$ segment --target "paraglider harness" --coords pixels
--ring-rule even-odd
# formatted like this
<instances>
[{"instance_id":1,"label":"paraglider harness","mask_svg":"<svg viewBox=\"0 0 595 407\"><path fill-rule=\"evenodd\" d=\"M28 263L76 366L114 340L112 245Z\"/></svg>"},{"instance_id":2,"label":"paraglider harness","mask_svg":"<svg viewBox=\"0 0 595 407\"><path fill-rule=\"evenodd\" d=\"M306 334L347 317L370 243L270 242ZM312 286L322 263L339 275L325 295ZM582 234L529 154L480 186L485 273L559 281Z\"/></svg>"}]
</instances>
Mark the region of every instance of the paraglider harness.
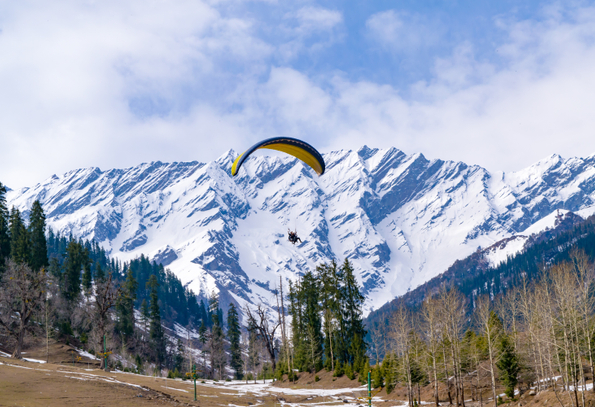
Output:
<instances>
[{"instance_id":1,"label":"paraglider harness","mask_svg":"<svg viewBox=\"0 0 595 407\"><path fill-rule=\"evenodd\" d=\"M288 231L288 239L291 243L295 245L298 241L302 244L302 240L298 237L297 232L298 231L291 231L289 228Z\"/></svg>"}]
</instances>

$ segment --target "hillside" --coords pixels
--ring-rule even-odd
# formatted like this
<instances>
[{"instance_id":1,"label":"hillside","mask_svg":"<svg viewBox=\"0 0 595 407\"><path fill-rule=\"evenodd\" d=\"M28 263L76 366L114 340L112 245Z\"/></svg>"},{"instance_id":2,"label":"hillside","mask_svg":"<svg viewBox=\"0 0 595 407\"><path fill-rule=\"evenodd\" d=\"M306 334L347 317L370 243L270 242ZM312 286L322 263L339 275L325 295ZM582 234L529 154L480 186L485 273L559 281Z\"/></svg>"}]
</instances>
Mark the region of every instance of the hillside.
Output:
<instances>
[{"instance_id":1,"label":"hillside","mask_svg":"<svg viewBox=\"0 0 595 407\"><path fill-rule=\"evenodd\" d=\"M365 321L372 331L387 325L391 315L402 303L412 308L418 307L428 296L435 295L443 287L456 287L470 302L476 297L485 293L490 293L494 296L505 293L509 288L520 285L524 277L529 284L539 278L544 267L568 260L573 250L583 250L591 262L595 262L595 215L584 219L570 211L557 217L553 227L531 235L517 235L503 240L487 248L477 251L465 258L454 262L445 272L402 296L395 299L369 314ZM507 244L514 247L499 263L493 263L494 253L499 250L506 252ZM518 245L516 241L521 241L522 245Z\"/></svg>"},{"instance_id":2,"label":"hillside","mask_svg":"<svg viewBox=\"0 0 595 407\"><path fill-rule=\"evenodd\" d=\"M229 169L236 153L229 151L213 162L149 163L129 168L103 171L98 168L81 169L54 176L32 187L7 192L8 205L20 208L25 214L33 201L39 198L46 212L48 225L61 235L96 240L110 256L126 261L143 254L172 270L195 293L208 293L215 290L239 303L272 303L278 279L294 280L305 271L334 258L351 260L366 297L366 313L436 277L458 259L464 259L481 247L488 247L501 240L523 232L558 209L588 212L595 202L595 157L563 159L555 154L526 169L514 173L490 172L483 168L459 162L426 159L422 154L408 155L395 148L381 150L364 147L357 151L336 151L324 155L328 171L320 178L300 162L285 156L255 156L248 161L238 177L231 178ZM287 229L296 229L304 242L294 246L286 240Z\"/></svg>"}]
</instances>

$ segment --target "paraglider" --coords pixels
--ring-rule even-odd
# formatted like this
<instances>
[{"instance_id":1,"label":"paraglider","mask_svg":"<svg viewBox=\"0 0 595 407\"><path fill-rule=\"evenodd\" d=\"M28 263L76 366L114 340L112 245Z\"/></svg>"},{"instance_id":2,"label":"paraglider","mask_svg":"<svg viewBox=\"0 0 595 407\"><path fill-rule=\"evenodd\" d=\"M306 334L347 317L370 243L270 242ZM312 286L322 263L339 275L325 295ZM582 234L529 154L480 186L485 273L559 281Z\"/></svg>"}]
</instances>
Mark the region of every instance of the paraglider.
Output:
<instances>
[{"instance_id":1,"label":"paraglider","mask_svg":"<svg viewBox=\"0 0 595 407\"><path fill-rule=\"evenodd\" d=\"M235 177L243 164L253 152L259 149L269 149L284 152L297 158L309 166L320 176L325 173L325 163L323 157L316 149L306 142L296 139L288 137L274 137L262 141L254 145L238 157L233 163L231 169L231 175ZM288 241L295 245L298 241L302 243L301 238L297 236L297 231L292 231L288 228Z\"/></svg>"},{"instance_id":2,"label":"paraglider","mask_svg":"<svg viewBox=\"0 0 595 407\"><path fill-rule=\"evenodd\" d=\"M297 235L297 231L291 231L289 228L288 231L288 239L294 246L298 240L301 244L302 242L302 241Z\"/></svg>"},{"instance_id":3,"label":"paraglider","mask_svg":"<svg viewBox=\"0 0 595 407\"><path fill-rule=\"evenodd\" d=\"M231 175L236 176L239 170L247 158L256 150L264 148L284 152L297 158L309 166L319 175L324 174L325 168L325 164L321 154L315 148L303 141L288 137L275 137L267 139L256 144L247 150L236 159L233 164L231 170Z\"/></svg>"}]
</instances>

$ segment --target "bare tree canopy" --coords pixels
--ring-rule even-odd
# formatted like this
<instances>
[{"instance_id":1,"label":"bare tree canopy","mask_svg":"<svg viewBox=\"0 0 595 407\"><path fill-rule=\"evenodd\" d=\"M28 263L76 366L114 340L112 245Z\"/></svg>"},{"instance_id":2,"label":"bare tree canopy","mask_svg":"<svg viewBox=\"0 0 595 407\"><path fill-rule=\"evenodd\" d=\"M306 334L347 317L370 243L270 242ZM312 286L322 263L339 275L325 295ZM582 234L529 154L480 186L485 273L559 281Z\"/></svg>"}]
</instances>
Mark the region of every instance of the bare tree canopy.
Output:
<instances>
[{"instance_id":1,"label":"bare tree canopy","mask_svg":"<svg viewBox=\"0 0 595 407\"><path fill-rule=\"evenodd\" d=\"M245 307L246 316L248 321L248 328L251 332L255 332L259 338L261 338L264 342L266 349L270 356L273 370L276 368L275 349L275 333L281 322L272 323L263 305L259 304L255 311L251 310L249 306Z\"/></svg>"},{"instance_id":2,"label":"bare tree canopy","mask_svg":"<svg viewBox=\"0 0 595 407\"><path fill-rule=\"evenodd\" d=\"M2 290L0 290L0 328L5 331L11 339L15 342L15 346L12 356L20 359L24 338L27 331L33 329L31 321L35 314L42 309L47 289L48 279L47 275L44 269L37 271L25 264L17 264L10 259L7 263L7 268L2 278Z\"/></svg>"}]
</instances>

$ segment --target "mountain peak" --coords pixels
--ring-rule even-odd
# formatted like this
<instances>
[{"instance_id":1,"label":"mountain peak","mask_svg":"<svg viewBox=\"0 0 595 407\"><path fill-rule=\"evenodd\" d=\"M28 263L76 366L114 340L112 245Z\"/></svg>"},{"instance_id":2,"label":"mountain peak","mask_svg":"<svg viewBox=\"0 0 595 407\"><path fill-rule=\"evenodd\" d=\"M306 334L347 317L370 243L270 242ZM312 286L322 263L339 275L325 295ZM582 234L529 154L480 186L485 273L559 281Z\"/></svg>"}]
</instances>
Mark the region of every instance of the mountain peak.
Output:
<instances>
[{"instance_id":1,"label":"mountain peak","mask_svg":"<svg viewBox=\"0 0 595 407\"><path fill-rule=\"evenodd\" d=\"M53 176L40 187L9 192L7 202L25 211L35 199L40 199L46 213L48 226L61 234L96 240L112 255L122 260L129 260L143 253L168 264L168 268L195 291L209 292L213 289L228 293L242 305L274 298L273 290L280 278L293 281L322 262L349 258L366 296L366 309L375 308L436 276L456 260L528 228L558 209L577 211L595 207L595 191L588 186L595 185L595 162L582 160L583 164L556 171L550 170L564 161L559 155L553 155L524 170L487 183L488 171L479 167L437 159L427 160L421 153L406 155L396 148L378 149L365 146L357 150L332 151L324 155L328 171L321 177L304 176L296 161L269 155L255 157L240 178L232 179L228 174L237 153L230 149L210 163L148 163L129 168L103 171L96 168L74 170L60 177ZM288 228L298 231L303 243L293 246L283 234Z\"/></svg>"},{"instance_id":2,"label":"mountain peak","mask_svg":"<svg viewBox=\"0 0 595 407\"><path fill-rule=\"evenodd\" d=\"M215 160L215 163L219 165L225 172L229 172L231 171L231 167L233 163L238 156L238 155L233 149L229 149Z\"/></svg>"}]
</instances>

